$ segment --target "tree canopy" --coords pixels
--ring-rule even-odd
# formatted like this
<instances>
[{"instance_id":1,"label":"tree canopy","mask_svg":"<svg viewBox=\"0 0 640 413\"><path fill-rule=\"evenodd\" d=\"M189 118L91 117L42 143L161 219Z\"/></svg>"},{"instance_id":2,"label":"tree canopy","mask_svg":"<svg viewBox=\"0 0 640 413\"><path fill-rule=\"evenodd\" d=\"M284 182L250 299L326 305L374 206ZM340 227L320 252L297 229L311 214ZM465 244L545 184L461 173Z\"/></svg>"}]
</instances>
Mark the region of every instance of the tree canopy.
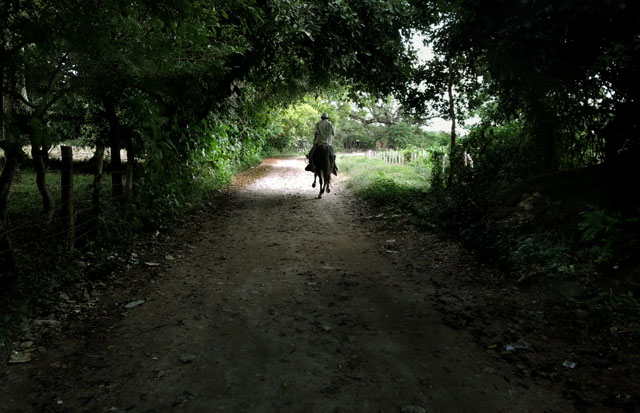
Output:
<instances>
[{"instance_id":1,"label":"tree canopy","mask_svg":"<svg viewBox=\"0 0 640 413\"><path fill-rule=\"evenodd\" d=\"M161 2L109 0L105 2L45 1L36 2L4 1L1 18L8 23L2 30L3 49L0 56L3 78L3 95L14 103L5 102L6 123L18 132L22 127L19 119L7 115L14 112L40 118L57 102L67 96L96 104L112 104L132 116L137 111L136 124L159 129L176 127L179 134L200 124L211 113L228 110L225 99L233 97L235 104L251 101L252 111L293 100L311 90L322 91L335 82L348 83L353 91L364 91L379 96L402 91L411 67L411 53L405 47L410 11L405 2L351 1L320 2L274 1L181 1ZM28 91L30 103L19 92L24 89Z\"/></svg>"},{"instance_id":2,"label":"tree canopy","mask_svg":"<svg viewBox=\"0 0 640 413\"><path fill-rule=\"evenodd\" d=\"M456 1L414 2L418 19L437 54L464 62L463 70L482 76L484 86L489 93L484 98L498 103L496 114L503 118L520 118L526 123L536 143L537 155L541 157L547 170L565 166L568 159L583 159L585 152L597 153L611 161L615 160L621 152L632 149L637 152L637 122L630 114L637 113L639 92L637 82L640 39L640 15L637 3L622 1L524 1L505 1L476 2L470 1Z\"/></svg>"},{"instance_id":3,"label":"tree canopy","mask_svg":"<svg viewBox=\"0 0 640 413\"><path fill-rule=\"evenodd\" d=\"M295 143L325 100L345 127L338 144L357 142L367 124L375 121L388 126L391 138L400 147L423 139L413 124L437 115L451 120L451 165L456 164L456 121L472 113L482 118L472 134L486 143L495 129L519 132L505 148L527 154L527 173L567 169L639 156L638 140L640 27L640 6L632 2L613 0L436 1L366 0L191 0L151 1L2 0L0 7L0 81L2 134L0 144L5 159L0 182L0 235L7 226L6 206L13 177L19 165L31 162L20 149L29 143L45 210L48 204L44 178L47 149L54 143L75 140L96 148L96 160L110 147L113 199L130 198L136 159L144 159L138 193L153 192L172 179L191 179L199 174L222 173L228 165L255 158L266 145L282 149ZM414 33L421 33L434 55L425 62L419 62L409 40ZM392 95L400 104L389 113L375 106ZM366 113L351 110L351 101L370 106ZM127 150L127 165L122 164L120 150ZM302 99L305 105L294 109L287 106ZM322 98L313 104L308 96Z\"/></svg>"},{"instance_id":4,"label":"tree canopy","mask_svg":"<svg viewBox=\"0 0 640 413\"><path fill-rule=\"evenodd\" d=\"M453 81L456 111L475 110L488 100L499 104L492 113L525 121L547 168L559 167L567 153L595 148L612 160L624 150L636 147L637 123L632 115L637 111L638 5L621 1L546 1L494 2L450 1L416 2L360 0L327 2L264 0L150 2L110 0L101 2L53 1L13 1L3 1L0 16L3 20L1 58L5 129L15 135L35 135L28 125L43 123L59 133L44 135L51 139L70 139L49 114L78 115L78 101L84 102L84 109L109 105L122 117L123 146L133 133L140 149L170 129L175 148L187 151L194 130L213 113L229 115L231 108L254 113L294 101L309 93L321 94L336 84L346 86L352 98L396 96L413 115L423 116L430 105L436 114L451 117L446 90L448 80ZM407 39L415 32L423 33L435 56L419 67ZM85 118L83 122L96 124L107 120ZM92 112L98 115L111 112L105 109ZM9 139L4 136L1 145L6 148Z\"/></svg>"}]
</instances>

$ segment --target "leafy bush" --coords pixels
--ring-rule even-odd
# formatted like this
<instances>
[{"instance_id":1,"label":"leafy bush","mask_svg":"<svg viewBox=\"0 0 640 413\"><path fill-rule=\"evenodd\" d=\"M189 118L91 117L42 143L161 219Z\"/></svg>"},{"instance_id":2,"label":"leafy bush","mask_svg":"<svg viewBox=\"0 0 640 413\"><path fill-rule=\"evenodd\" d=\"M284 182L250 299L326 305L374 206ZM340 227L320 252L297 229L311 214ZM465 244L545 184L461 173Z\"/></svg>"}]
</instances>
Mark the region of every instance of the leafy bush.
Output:
<instances>
[{"instance_id":1,"label":"leafy bush","mask_svg":"<svg viewBox=\"0 0 640 413\"><path fill-rule=\"evenodd\" d=\"M638 210L636 216L626 216L619 212L605 210L591 205L589 208L581 213L582 220L577 226L582 233L581 240L589 246L589 250L593 256L596 263L605 264L610 263L623 256L626 252L630 251L630 247L633 242L638 242L634 238L634 234L637 234L637 227L640 220L640 210Z\"/></svg>"},{"instance_id":2,"label":"leafy bush","mask_svg":"<svg viewBox=\"0 0 640 413\"><path fill-rule=\"evenodd\" d=\"M407 165L394 165L386 163L381 160L362 156L339 156L337 161L341 169L350 175L348 185L357 192L361 192L365 190L376 182L381 185L390 180L400 185L424 192L428 189L427 171L423 168L418 168Z\"/></svg>"},{"instance_id":3,"label":"leafy bush","mask_svg":"<svg viewBox=\"0 0 640 413\"><path fill-rule=\"evenodd\" d=\"M460 148L470 154L474 161L474 181L491 182L494 187L503 187L511 186L525 179L534 175L541 170L540 159L530 156L536 150L522 123L518 121L511 121L501 125L481 124L473 128L465 139L460 142Z\"/></svg>"},{"instance_id":4,"label":"leafy bush","mask_svg":"<svg viewBox=\"0 0 640 413\"><path fill-rule=\"evenodd\" d=\"M593 315L595 320L614 331L623 319L626 323L631 318L640 319L640 300L630 291L620 294L616 293L611 289L606 290L602 289L598 289L590 294L589 298L583 301L586 308Z\"/></svg>"},{"instance_id":5,"label":"leafy bush","mask_svg":"<svg viewBox=\"0 0 640 413\"><path fill-rule=\"evenodd\" d=\"M411 218L414 222L425 225L421 220L421 212L423 208L428 187L428 177L431 171L423 165L414 166L410 165L391 165L378 159L362 157L346 157L340 156L338 160L341 170L349 175L348 185L358 196L383 209L386 219Z\"/></svg>"},{"instance_id":6,"label":"leafy bush","mask_svg":"<svg viewBox=\"0 0 640 413\"><path fill-rule=\"evenodd\" d=\"M364 198L371 201L375 204L379 205L403 203L411 193L411 189L408 185L399 183L384 173L385 172L378 172L379 176L372 180L372 182L365 188L361 192Z\"/></svg>"},{"instance_id":7,"label":"leafy bush","mask_svg":"<svg viewBox=\"0 0 640 413\"><path fill-rule=\"evenodd\" d=\"M568 244L559 242L557 234L549 232L543 232L528 235L518 242L511 259L517 267L524 273L523 277L535 275L544 275L556 273L571 272L573 268L569 262L570 258L568 254L569 250Z\"/></svg>"}]
</instances>

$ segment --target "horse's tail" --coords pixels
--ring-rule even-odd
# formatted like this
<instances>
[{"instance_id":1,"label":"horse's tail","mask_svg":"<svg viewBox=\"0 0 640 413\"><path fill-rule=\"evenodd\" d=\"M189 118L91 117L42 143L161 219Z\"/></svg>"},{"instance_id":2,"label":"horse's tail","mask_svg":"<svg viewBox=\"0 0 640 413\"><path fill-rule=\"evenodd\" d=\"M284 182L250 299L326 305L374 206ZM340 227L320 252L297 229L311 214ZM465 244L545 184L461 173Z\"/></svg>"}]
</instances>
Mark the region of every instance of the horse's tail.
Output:
<instances>
[{"instance_id":1,"label":"horse's tail","mask_svg":"<svg viewBox=\"0 0 640 413\"><path fill-rule=\"evenodd\" d=\"M331 180L331 174L333 167L333 158L331 149L328 144L321 145L322 151L322 164L320 170L327 185L329 185Z\"/></svg>"},{"instance_id":2,"label":"horse's tail","mask_svg":"<svg viewBox=\"0 0 640 413\"><path fill-rule=\"evenodd\" d=\"M317 147L313 155L313 159L315 167L316 175L320 176L320 193L318 197L320 198L325 191L330 192L331 173L333 168L333 154L330 146L326 144L322 144Z\"/></svg>"}]
</instances>

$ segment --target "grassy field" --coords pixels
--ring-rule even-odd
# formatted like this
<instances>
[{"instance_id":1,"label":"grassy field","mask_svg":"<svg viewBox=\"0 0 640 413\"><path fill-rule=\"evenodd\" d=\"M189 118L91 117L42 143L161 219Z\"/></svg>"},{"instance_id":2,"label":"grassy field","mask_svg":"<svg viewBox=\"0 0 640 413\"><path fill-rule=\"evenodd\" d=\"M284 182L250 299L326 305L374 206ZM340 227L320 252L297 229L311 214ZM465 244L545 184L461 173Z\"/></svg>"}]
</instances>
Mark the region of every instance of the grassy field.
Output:
<instances>
[{"instance_id":1,"label":"grassy field","mask_svg":"<svg viewBox=\"0 0 640 413\"><path fill-rule=\"evenodd\" d=\"M11 187L11 191L9 195L7 215L11 226L19 225L30 220L38 219L42 212L42 199L35 183L35 172L27 170L21 171L19 175L15 177ZM74 200L79 207L88 207L84 204L90 203L91 199L91 185L93 181L93 176L84 174L74 174ZM60 171L49 171L47 174L47 186L54 201L54 206L59 206L61 197ZM103 182L108 192L110 183L105 176Z\"/></svg>"},{"instance_id":2,"label":"grassy field","mask_svg":"<svg viewBox=\"0 0 640 413\"><path fill-rule=\"evenodd\" d=\"M380 160L357 155L339 155L337 160L340 170L349 176L348 185L357 195L379 204L389 204L404 203L402 197L413 197L424 193L429 189L430 169L425 163L420 162L404 165L391 165Z\"/></svg>"},{"instance_id":3,"label":"grassy field","mask_svg":"<svg viewBox=\"0 0 640 413\"><path fill-rule=\"evenodd\" d=\"M359 197L379 208L383 211L385 219L408 221L418 225L425 225L425 201L430 185L431 170L423 160L403 165L392 165L380 160L357 155L338 155L337 163L341 172L348 176L347 186Z\"/></svg>"}]
</instances>

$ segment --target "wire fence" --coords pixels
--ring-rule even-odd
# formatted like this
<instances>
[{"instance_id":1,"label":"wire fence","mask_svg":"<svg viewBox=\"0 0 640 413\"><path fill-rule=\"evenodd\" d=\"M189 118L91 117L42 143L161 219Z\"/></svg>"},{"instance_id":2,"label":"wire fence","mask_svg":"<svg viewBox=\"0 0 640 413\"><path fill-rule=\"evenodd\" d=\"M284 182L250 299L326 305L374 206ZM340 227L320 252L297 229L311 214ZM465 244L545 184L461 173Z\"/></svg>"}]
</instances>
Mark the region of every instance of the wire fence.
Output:
<instances>
[{"instance_id":1,"label":"wire fence","mask_svg":"<svg viewBox=\"0 0 640 413\"><path fill-rule=\"evenodd\" d=\"M81 161L85 161L93 157L96 148L85 146L73 146L74 160ZM48 159L61 159L61 145L55 145L48 149ZM127 159L127 151L123 148L120 152L120 158L124 163ZM22 151L27 154L31 153L31 145L22 146ZM105 147L105 159L110 159L111 155L111 150L109 147ZM0 157L4 156L4 150L0 148Z\"/></svg>"},{"instance_id":2,"label":"wire fence","mask_svg":"<svg viewBox=\"0 0 640 413\"><path fill-rule=\"evenodd\" d=\"M0 258L9 254L15 255L19 264L20 258L46 247L85 249L88 241L96 236L99 220L109 220L120 212L118 206L128 194L124 193L115 197L111 195L110 185L107 181L108 175L103 172L99 204L94 201L94 165L83 164L79 167L73 167L71 176L72 190L65 195L63 187L70 182L64 182L64 174L56 171L47 171L47 189L53 201L53 207L48 211L43 211L43 198L36 185L34 172L28 172L17 169L12 173L12 189L7 200L6 223L0 234L0 241L8 239L9 243L0 242ZM0 268L0 277L10 272L11 268ZM72 217L64 216L70 212ZM81 155L81 162L86 157Z\"/></svg>"}]
</instances>

